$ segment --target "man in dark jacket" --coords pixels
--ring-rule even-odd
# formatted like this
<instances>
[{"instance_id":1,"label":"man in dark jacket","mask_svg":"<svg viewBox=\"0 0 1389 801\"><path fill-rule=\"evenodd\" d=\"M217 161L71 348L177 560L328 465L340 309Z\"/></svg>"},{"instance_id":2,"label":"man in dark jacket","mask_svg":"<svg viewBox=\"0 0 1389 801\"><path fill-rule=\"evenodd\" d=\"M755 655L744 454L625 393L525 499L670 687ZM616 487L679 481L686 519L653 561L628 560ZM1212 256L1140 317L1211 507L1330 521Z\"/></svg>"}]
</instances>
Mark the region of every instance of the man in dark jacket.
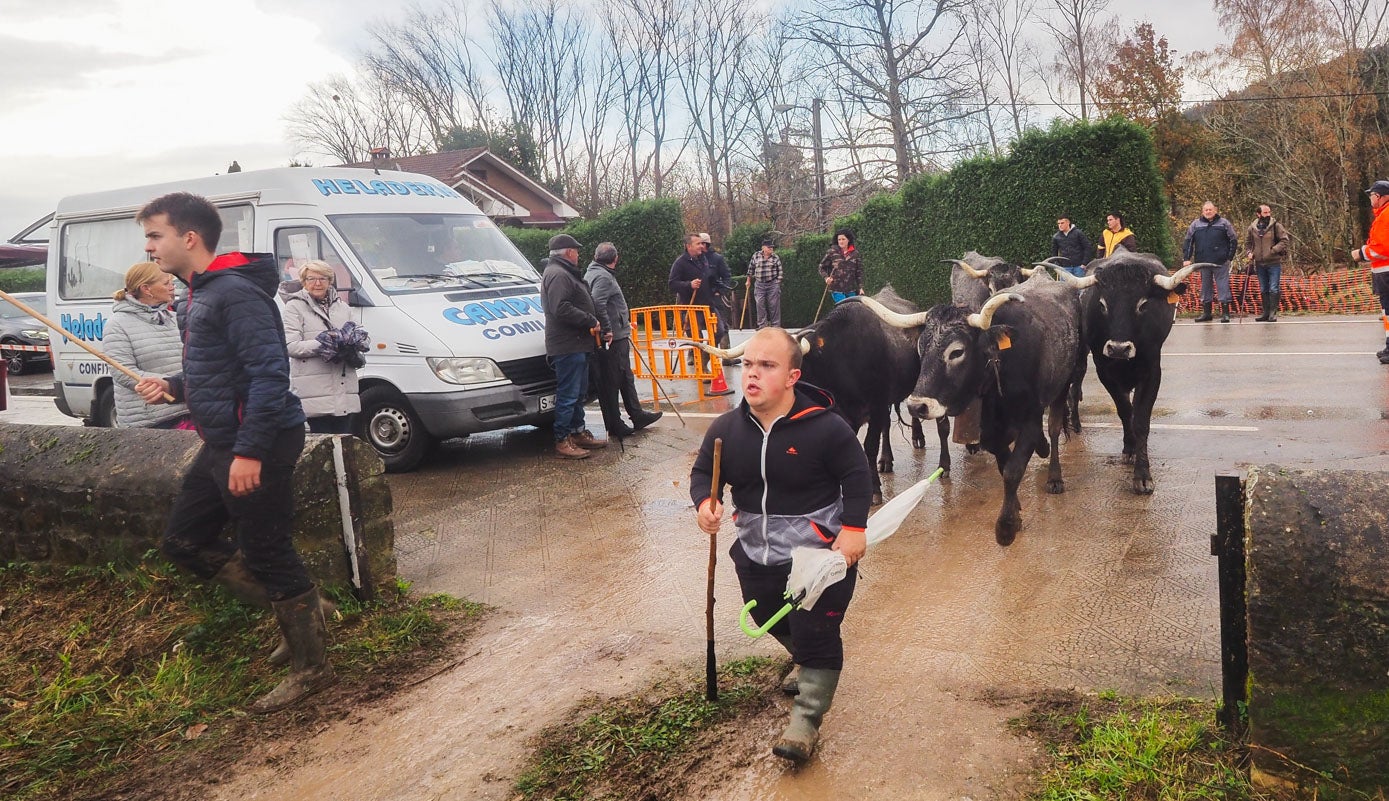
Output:
<instances>
[{"instance_id":1,"label":"man in dark jacket","mask_svg":"<svg viewBox=\"0 0 1389 801\"><path fill-rule=\"evenodd\" d=\"M542 278L541 298L545 321L545 339L547 356L557 378L554 426L556 456L569 459L587 459L589 450L607 447L606 441L598 440L585 428L583 405L587 392L588 362L601 331L593 300L577 266L580 245L571 235L559 234L549 239L549 254Z\"/></svg>"},{"instance_id":2,"label":"man in dark jacket","mask_svg":"<svg viewBox=\"0 0 1389 801\"><path fill-rule=\"evenodd\" d=\"M709 308L708 319L716 328L716 338L718 333L718 318L714 311L717 301L714 294L715 285L710 276L707 262L703 259L704 247L699 234L687 234L685 240L685 252L673 262L668 278L668 287L676 294L677 304L703 306ZM705 331L699 330L695 321L686 321L692 335L698 337L706 336ZM707 371L709 356L701 351L698 356Z\"/></svg>"},{"instance_id":3,"label":"man in dark jacket","mask_svg":"<svg viewBox=\"0 0 1389 801\"><path fill-rule=\"evenodd\" d=\"M637 392L631 367L631 329L629 308L615 274L619 255L612 242L602 242L595 249L593 262L587 268L584 279L589 287L607 346L595 356L600 362L599 400L606 428L610 436L627 436L650 425L662 417L662 412L648 412L642 406ZM621 420L618 403L619 392L633 425L629 428Z\"/></svg>"},{"instance_id":4,"label":"man in dark jacket","mask_svg":"<svg viewBox=\"0 0 1389 801\"><path fill-rule=\"evenodd\" d=\"M1051 257L1060 263L1061 268L1078 277L1085 277L1085 265L1089 263L1092 247L1085 233L1073 224L1072 219L1068 216L1062 216L1057 219L1057 231L1052 238Z\"/></svg>"},{"instance_id":5,"label":"man in dark jacket","mask_svg":"<svg viewBox=\"0 0 1389 801\"><path fill-rule=\"evenodd\" d=\"M1256 321L1276 322L1281 283L1281 265L1288 252L1288 235L1285 228L1272 217L1271 207L1265 204L1259 206L1256 220L1246 229L1246 257L1257 274L1261 289L1262 309Z\"/></svg>"},{"instance_id":6,"label":"man in dark jacket","mask_svg":"<svg viewBox=\"0 0 1389 801\"><path fill-rule=\"evenodd\" d=\"M184 344L183 373L165 378L146 377L135 388L147 402L184 401L204 444L186 474L167 525L161 547L167 558L203 579L219 582L244 601L273 610L285 642L272 660L288 658L292 671L276 688L253 704L254 711L265 712L283 708L331 683L334 674L326 656L325 608L291 540L292 474L304 444L305 416L298 399L290 392L289 366L281 316L273 299L280 275L273 255L235 252L214 256L223 226L216 207L202 197L176 192L153 200L138 213L150 259L189 286L188 300L177 316ZM235 524L234 542L220 536L229 520Z\"/></svg>"},{"instance_id":7,"label":"man in dark jacket","mask_svg":"<svg viewBox=\"0 0 1389 801\"><path fill-rule=\"evenodd\" d=\"M1195 318L1195 322L1205 322L1212 319L1212 303L1217 291L1222 310L1220 322L1228 323L1232 296L1229 283L1230 263L1238 248L1238 237L1233 225L1220 215L1214 203L1209 201L1203 203L1202 215L1192 222L1185 236L1183 244L1184 267L1196 263L1210 263L1218 266L1212 267L1200 267L1202 313Z\"/></svg>"},{"instance_id":8,"label":"man in dark jacket","mask_svg":"<svg viewBox=\"0 0 1389 801\"><path fill-rule=\"evenodd\" d=\"M690 491L701 530L716 535L724 513L722 502L710 495L714 438L723 438L721 480L731 488L737 539L729 549L745 601L758 601L751 614L760 626L783 605L793 547L827 548L841 553L849 569L845 578L827 588L811 609L796 609L769 630L790 653L799 671L794 687L783 687L796 695L789 725L772 749L777 756L800 763L813 754L820 725L835 696L844 659L840 627L856 584L856 564L866 550L866 528L872 484L867 461L849 425L833 411L834 399L824 390L799 382L801 353L798 343L782 328L762 328L752 337L744 353L741 379L744 397L738 408L719 417L708 429L692 470Z\"/></svg>"},{"instance_id":9,"label":"man in dark jacket","mask_svg":"<svg viewBox=\"0 0 1389 801\"><path fill-rule=\"evenodd\" d=\"M725 257L714 248L709 233L699 233L704 250L703 256L715 299L714 311L718 319L717 345L725 349L729 347L729 332L732 320L733 294L732 274ZM725 360L724 364L731 364L733 360Z\"/></svg>"}]
</instances>

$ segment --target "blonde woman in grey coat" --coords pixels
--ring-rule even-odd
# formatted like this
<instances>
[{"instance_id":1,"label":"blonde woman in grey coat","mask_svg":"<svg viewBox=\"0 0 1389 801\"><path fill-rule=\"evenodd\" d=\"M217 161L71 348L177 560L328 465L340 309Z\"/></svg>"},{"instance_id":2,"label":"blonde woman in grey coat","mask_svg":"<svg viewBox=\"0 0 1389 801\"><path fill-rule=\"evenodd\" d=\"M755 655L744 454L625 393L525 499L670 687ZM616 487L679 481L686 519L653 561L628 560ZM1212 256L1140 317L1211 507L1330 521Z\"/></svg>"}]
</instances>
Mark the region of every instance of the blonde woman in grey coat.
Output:
<instances>
[{"instance_id":1,"label":"blonde woman in grey coat","mask_svg":"<svg viewBox=\"0 0 1389 801\"><path fill-rule=\"evenodd\" d=\"M312 433L351 434L352 417L360 408L357 370L341 362L330 362L321 354L318 335L324 331L340 329L350 318L349 307L337 296L334 268L322 261L314 260L303 263L298 273L302 288L285 296L283 320L290 363L291 389L301 400Z\"/></svg>"},{"instance_id":2,"label":"blonde woman in grey coat","mask_svg":"<svg viewBox=\"0 0 1389 801\"><path fill-rule=\"evenodd\" d=\"M126 271L124 287L113 294L115 302L103 335L103 349L108 356L142 376L164 376L181 372L182 344L175 312L171 307L174 295L174 276L161 271L155 262L141 262ZM119 372L113 372L116 426L126 428L168 428L191 427L186 406L182 403L149 405L135 392L136 381Z\"/></svg>"}]
</instances>

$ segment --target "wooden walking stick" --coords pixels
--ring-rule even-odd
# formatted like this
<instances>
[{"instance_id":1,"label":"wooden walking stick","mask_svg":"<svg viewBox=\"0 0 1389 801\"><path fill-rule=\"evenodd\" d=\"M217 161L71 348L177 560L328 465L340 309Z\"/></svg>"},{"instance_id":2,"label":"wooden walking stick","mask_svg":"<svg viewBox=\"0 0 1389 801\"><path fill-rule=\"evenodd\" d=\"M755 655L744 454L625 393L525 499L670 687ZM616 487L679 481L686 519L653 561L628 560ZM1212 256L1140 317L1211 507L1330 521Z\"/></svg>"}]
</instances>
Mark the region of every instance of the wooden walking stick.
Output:
<instances>
[{"instance_id":1,"label":"wooden walking stick","mask_svg":"<svg viewBox=\"0 0 1389 801\"><path fill-rule=\"evenodd\" d=\"M752 293L750 285L745 284L745 297L740 316L739 325L739 331L744 328L749 297L750 297Z\"/></svg>"},{"instance_id":2,"label":"wooden walking stick","mask_svg":"<svg viewBox=\"0 0 1389 801\"><path fill-rule=\"evenodd\" d=\"M12 304L50 329L55 331L72 343L80 347L138 383L145 378L125 366L117 362L105 354L81 340L75 337L53 321L26 304L4 291L0 291L0 298ZM166 391L163 395L165 400L171 403L175 402L175 398Z\"/></svg>"},{"instance_id":3,"label":"wooden walking stick","mask_svg":"<svg viewBox=\"0 0 1389 801\"><path fill-rule=\"evenodd\" d=\"M812 321L812 324L818 321L818 317L823 306L823 302L828 295L830 285L827 281L825 288L819 303L814 317Z\"/></svg>"},{"instance_id":4,"label":"wooden walking stick","mask_svg":"<svg viewBox=\"0 0 1389 801\"><path fill-rule=\"evenodd\" d=\"M714 581L716 560L717 538L716 534L710 534L709 548L706 601L706 626L707 642L706 665L706 699L712 702L718 700L717 669L715 650L713 613L714 603ZM710 499L711 506L719 501L719 478L722 444L721 438L715 438L714 442L712 475Z\"/></svg>"}]
</instances>

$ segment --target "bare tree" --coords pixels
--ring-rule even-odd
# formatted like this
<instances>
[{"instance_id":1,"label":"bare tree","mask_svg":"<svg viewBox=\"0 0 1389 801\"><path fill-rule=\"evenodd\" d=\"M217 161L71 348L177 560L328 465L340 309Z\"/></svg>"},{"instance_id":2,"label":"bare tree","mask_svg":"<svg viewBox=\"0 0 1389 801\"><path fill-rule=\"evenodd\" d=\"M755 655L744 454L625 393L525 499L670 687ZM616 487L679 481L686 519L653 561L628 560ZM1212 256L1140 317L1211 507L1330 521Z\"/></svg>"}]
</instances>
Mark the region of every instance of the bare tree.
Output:
<instances>
[{"instance_id":1,"label":"bare tree","mask_svg":"<svg viewBox=\"0 0 1389 801\"><path fill-rule=\"evenodd\" d=\"M1079 117L1088 121L1093 103L1093 87L1101 65L1107 61L1107 43L1116 40L1117 23L1103 21L1102 17L1111 0L1049 0L1039 11L1037 17L1043 28L1050 33L1057 46L1051 65L1039 64L1041 72L1060 81L1059 86L1045 79L1049 96L1068 113L1065 101L1074 96L1078 99Z\"/></svg>"},{"instance_id":2,"label":"bare tree","mask_svg":"<svg viewBox=\"0 0 1389 801\"><path fill-rule=\"evenodd\" d=\"M401 22L378 22L368 29L372 44L364 56L366 70L391 91L403 98L427 121L436 145L444 141L450 131L472 125L490 132L492 128L485 84L475 57L478 46L469 39L466 14L461 4L454 2L431 12L417 6L410 6Z\"/></svg>"},{"instance_id":3,"label":"bare tree","mask_svg":"<svg viewBox=\"0 0 1389 801\"><path fill-rule=\"evenodd\" d=\"M623 99L624 131L628 147L629 171L634 196L640 196L648 180L655 197L664 197L667 176L675 163L664 158L670 120L669 99L677 73L679 41L691 35L680 27L682 23L676 0L606 0L603 10L604 28L612 49L612 68L617 71Z\"/></svg>"},{"instance_id":4,"label":"bare tree","mask_svg":"<svg viewBox=\"0 0 1389 801\"><path fill-rule=\"evenodd\" d=\"M596 33L586 30L578 44L578 51L590 54L589 58L576 61L575 66L581 73L577 76L572 125L577 131L580 147L568 171L571 176L583 175L584 200L578 204L586 216L594 216L610 205L603 198L605 191L605 178L610 168L621 155L619 150L609 145L611 134L609 127L612 111L618 105L620 91L619 74L612 67L613 60ZM571 187L571 195L577 187Z\"/></svg>"},{"instance_id":5,"label":"bare tree","mask_svg":"<svg viewBox=\"0 0 1389 801\"><path fill-rule=\"evenodd\" d=\"M878 135L876 145L891 151L890 166L893 182L898 185L923 167L929 156L938 153L936 141L953 124L975 112L958 108L966 95L964 65L952 52L964 34L958 12L968 5L969 0L816 0L797 18L793 37L816 45L822 65L836 65L853 79L849 85L839 87L853 97L863 118L862 126Z\"/></svg>"},{"instance_id":6,"label":"bare tree","mask_svg":"<svg viewBox=\"0 0 1389 801\"><path fill-rule=\"evenodd\" d=\"M997 78L1014 130L1014 137L1020 137L1027 122L1029 108L1026 86L1028 79L1024 56L1028 46L1023 34L1033 21L1032 0L981 0L970 9L970 17L979 34L974 39L987 46L987 60Z\"/></svg>"},{"instance_id":7,"label":"bare tree","mask_svg":"<svg viewBox=\"0 0 1389 801\"><path fill-rule=\"evenodd\" d=\"M369 75L356 81L342 75L335 75L324 81L311 84L307 94L285 118L290 139L304 151L324 155L343 163L353 163L365 160L373 147L386 147L395 155L406 156L424 152L431 142L430 126L406 99Z\"/></svg>"}]
</instances>

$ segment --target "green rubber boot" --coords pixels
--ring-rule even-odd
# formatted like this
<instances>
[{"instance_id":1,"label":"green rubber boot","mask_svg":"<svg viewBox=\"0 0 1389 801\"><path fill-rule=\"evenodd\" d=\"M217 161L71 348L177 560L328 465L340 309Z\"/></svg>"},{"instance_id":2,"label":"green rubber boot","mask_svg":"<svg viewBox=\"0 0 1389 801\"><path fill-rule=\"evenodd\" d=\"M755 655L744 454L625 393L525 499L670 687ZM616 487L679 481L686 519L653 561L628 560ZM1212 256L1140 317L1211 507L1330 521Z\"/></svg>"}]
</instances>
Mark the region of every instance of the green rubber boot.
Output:
<instances>
[{"instance_id":1,"label":"green rubber boot","mask_svg":"<svg viewBox=\"0 0 1389 801\"><path fill-rule=\"evenodd\" d=\"M780 687L781 691L788 696L796 696L799 691L798 683L800 670L800 666L793 661L792 667L783 678ZM773 636L782 645L794 661L794 652L789 636Z\"/></svg>"},{"instance_id":2,"label":"green rubber boot","mask_svg":"<svg viewBox=\"0 0 1389 801\"><path fill-rule=\"evenodd\" d=\"M231 595L244 603L271 612L272 605L265 590L248 570L242 552L238 550L211 579L225 588ZM268 662L271 666L278 667L290 663L290 652L288 643L282 638L279 644L269 657ZM331 601L320 597L321 608L325 619L334 617L337 613L337 606Z\"/></svg>"},{"instance_id":3,"label":"green rubber boot","mask_svg":"<svg viewBox=\"0 0 1389 801\"><path fill-rule=\"evenodd\" d=\"M279 685L253 704L252 711L258 713L272 712L289 706L331 684L334 679L333 669L327 658L327 632L317 587L312 587L300 596L271 604L290 653L291 672Z\"/></svg>"},{"instance_id":4,"label":"green rubber boot","mask_svg":"<svg viewBox=\"0 0 1389 801\"><path fill-rule=\"evenodd\" d=\"M840 679L841 671L811 668L801 668L798 685L799 692L794 701L789 724L772 750L776 756L798 763L805 762L813 755L819 736L818 731L824 716L830 708Z\"/></svg>"}]
</instances>

